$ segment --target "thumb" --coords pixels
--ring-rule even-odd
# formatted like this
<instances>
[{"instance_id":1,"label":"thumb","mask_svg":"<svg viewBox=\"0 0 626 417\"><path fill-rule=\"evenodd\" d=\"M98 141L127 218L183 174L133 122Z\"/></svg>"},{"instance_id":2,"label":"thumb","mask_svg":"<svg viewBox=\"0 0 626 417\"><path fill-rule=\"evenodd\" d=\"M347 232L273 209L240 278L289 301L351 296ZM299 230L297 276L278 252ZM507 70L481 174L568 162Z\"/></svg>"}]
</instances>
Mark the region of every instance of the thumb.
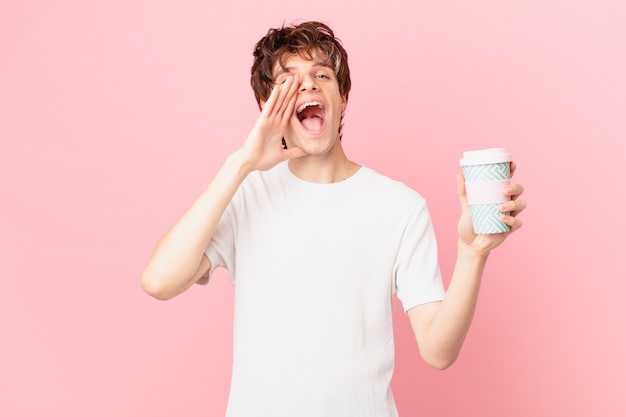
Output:
<instances>
[{"instance_id":1,"label":"thumb","mask_svg":"<svg viewBox=\"0 0 626 417\"><path fill-rule=\"evenodd\" d=\"M457 184L457 192L460 202L462 208L464 208L468 206L466 190L464 176L461 174L457 174L456 178Z\"/></svg>"},{"instance_id":2,"label":"thumb","mask_svg":"<svg viewBox=\"0 0 626 417\"><path fill-rule=\"evenodd\" d=\"M284 153L287 159L297 158L308 155L308 154L301 149L297 147L292 147L285 150L284 149Z\"/></svg>"}]
</instances>

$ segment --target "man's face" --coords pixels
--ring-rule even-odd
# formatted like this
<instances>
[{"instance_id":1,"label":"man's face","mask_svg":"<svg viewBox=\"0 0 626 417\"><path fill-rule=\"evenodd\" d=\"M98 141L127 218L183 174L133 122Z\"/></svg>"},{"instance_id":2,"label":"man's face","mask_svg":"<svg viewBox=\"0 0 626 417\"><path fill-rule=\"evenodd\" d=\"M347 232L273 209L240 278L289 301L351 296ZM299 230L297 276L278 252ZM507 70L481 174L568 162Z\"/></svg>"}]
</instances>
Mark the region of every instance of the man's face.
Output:
<instances>
[{"instance_id":1,"label":"man's face","mask_svg":"<svg viewBox=\"0 0 626 417\"><path fill-rule=\"evenodd\" d=\"M295 109L285 135L288 146L297 146L310 155L322 155L329 152L339 145L339 130L342 114L345 109L346 103L345 97L341 96L337 79L334 70L326 61L314 55L312 60L305 59L296 54L292 54L284 57L282 68L278 62L274 70L276 84L282 83L288 76L298 74L300 83L297 95Z\"/></svg>"}]
</instances>

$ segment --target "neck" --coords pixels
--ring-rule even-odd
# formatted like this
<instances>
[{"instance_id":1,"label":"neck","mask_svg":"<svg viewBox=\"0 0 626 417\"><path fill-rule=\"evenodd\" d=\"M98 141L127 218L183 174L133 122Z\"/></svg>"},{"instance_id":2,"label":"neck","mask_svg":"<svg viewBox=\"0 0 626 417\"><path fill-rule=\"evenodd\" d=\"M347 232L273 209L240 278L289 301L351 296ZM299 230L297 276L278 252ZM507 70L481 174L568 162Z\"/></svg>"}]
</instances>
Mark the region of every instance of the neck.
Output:
<instances>
[{"instance_id":1,"label":"neck","mask_svg":"<svg viewBox=\"0 0 626 417\"><path fill-rule=\"evenodd\" d=\"M340 182L350 177L358 171L361 166L349 160L342 151L339 155L332 156L328 155L317 156L315 155L309 155L298 158L290 159L288 165L291 172L299 178L305 181L314 183L325 184Z\"/></svg>"}]
</instances>

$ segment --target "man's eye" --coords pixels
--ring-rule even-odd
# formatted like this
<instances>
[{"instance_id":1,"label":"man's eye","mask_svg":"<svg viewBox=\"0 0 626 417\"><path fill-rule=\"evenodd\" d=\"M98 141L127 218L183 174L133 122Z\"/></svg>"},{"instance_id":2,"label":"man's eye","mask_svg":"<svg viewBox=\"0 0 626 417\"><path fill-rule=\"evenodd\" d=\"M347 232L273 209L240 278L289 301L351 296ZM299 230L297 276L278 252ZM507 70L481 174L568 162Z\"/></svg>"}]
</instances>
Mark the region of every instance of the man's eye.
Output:
<instances>
[{"instance_id":1,"label":"man's eye","mask_svg":"<svg viewBox=\"0 0 626 417\"><path fill-rule=\"evenodd\" d=\"M318 74L317 76L316 74L316 78L322 78L329 79L330 77L324 74Z\"/></svg>"}]
</instances>

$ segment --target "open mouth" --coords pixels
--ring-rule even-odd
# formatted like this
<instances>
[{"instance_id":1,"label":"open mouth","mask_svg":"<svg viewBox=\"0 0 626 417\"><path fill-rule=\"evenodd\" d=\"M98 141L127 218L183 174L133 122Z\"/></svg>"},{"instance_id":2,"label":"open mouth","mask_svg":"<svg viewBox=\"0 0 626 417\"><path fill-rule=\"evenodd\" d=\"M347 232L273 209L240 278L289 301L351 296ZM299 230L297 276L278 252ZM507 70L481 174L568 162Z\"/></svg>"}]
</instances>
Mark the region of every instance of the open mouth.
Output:
<instances>
[{"instance_id":1,"label":"open mouth","mask_svg":"<svg viewBox=\"0 0 626 417\"><path fill-rule=\"evenodd\" d=\"M321 103L314 101L306 102L299 106L296 112L298 119L304 128L309 131L319 131L323 127L325 118L325 114L324 109Z\"/></svg>"}]
</instances>

